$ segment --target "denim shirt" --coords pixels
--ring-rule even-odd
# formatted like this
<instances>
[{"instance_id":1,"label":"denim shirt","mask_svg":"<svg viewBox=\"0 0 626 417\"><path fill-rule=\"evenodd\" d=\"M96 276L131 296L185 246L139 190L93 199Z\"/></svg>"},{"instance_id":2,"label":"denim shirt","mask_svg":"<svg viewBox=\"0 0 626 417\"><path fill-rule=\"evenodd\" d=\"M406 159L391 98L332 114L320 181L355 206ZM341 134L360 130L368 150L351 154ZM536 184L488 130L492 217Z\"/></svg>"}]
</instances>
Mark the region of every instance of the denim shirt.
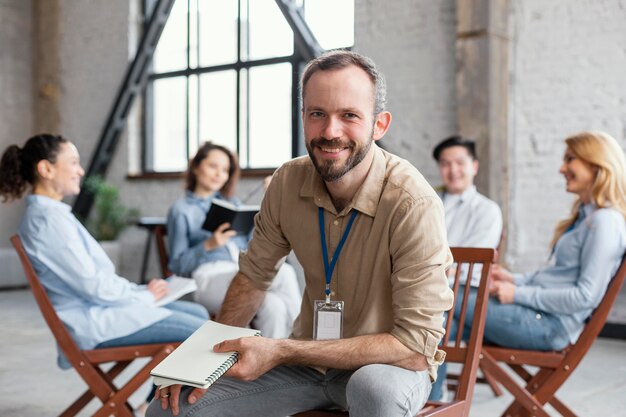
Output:
<instances>
[{"instance_id":1,"label":"denim shirt","mask_svg":"<svg viewBox=\"0 0 626 417\"><path fill-rule=\"evenodd\" d=\"M236 199L227 199L218 193L205 198L198 197L190 191L187 191L185 196L174 203L168 212L167 221L167 230L169 253L169 261L168 266L170 270L179 275L189 276L196 268L205 263L216 261L226 261L237 262L225 245L221 247L208 251L204 248L204 242L212 236L211 232L202 229L203 222L214 198L226 200L237 205L241 203ZM238 235L229 240L241 250L246 249L249 236Z\"/></svg>"},{"instance_id":2,"label":"denim shirt","mask_svg":"<svg viewBox=\"0 0 626 417\"><path fill-rule=\"evenodd\" d=\"M70 205L39 195L29 195L26 200L26 210L18 232L28 256L57 313L81 349L90 349L103 342L132 334L170 315L167 309L155 307L153 296L144 285L137 285L116 274L114 265L102 248L71 212Z\"/></svg>"},{"instance_id":3,"label":"denim shirt","mask_svg":"<svg viewBox=\"0 0 626 417\"><path fill-rule=\"evenodd\" d=\"M598 208L592 203L580 206L579 215L572 228L561 236L555 246L549 265L533 273L525 274L513 274L516 286L514 298L515 303L556 315L560 320L570 337L570 342L575 343L583 329L585 321L600 302L612 277L616 272L626 249L626 226L624 218L618 211L610 208Z\"/></svg>"}]
</instances>

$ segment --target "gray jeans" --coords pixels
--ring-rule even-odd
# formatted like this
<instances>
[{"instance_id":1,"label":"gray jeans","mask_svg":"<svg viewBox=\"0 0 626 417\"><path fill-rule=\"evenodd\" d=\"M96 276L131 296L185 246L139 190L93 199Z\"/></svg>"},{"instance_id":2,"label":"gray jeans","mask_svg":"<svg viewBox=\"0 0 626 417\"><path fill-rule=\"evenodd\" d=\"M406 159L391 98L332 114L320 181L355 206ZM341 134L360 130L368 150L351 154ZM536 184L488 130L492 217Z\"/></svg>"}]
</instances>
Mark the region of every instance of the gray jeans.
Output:
<instances>
[{"instance_id":1,"label":"gray jeans","mask_svg":"<svg viewBox=\"0 0 626 417\"><path fill-rule=\"evenodd\" d=\"M332 369L323 374L309 367L297 366L282 366L274 369L254 381L244 381L223 377L207 391L205 395L192 405L188 404L187 399L191 389L187 386L181 391L180 417L228 416L239 417L283 417L304 411L318 409L346 409L352 417L407 417L414 416L423 406L431 390L431 383L427 371L416 372L389 365L374 364L365 366L355 371L336 370ZM151 402L146 417L172 416L171 410L162 411L160 402Z\"/></svg>"}]
</instances>

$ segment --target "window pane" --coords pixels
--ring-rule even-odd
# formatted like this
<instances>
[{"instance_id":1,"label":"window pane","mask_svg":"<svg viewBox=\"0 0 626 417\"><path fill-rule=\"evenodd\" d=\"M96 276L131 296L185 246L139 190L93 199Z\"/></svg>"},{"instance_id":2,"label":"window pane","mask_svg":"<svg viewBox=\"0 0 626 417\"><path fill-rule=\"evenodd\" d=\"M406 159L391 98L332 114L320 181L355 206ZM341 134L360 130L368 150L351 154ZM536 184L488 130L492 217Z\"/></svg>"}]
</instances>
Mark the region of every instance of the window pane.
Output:
<instances>
[{"instance_id":1,"label":"window pane","mask_svg":"<svg viewBox=\"0 0 626 417\"><path fill-rule=\"evenodd\" d=\"M159 73L179 70L187 68L187 10L188 4L187 0L178 0L175 1L168 19L160 38L155 51L153 63L153 69L155 73Z\"/></svg>"},{"instance_id":2,"label":"window pane","mask_svg":"<svg viewBox=\"0 0 626 417\"><path fill-rule=\"evenodd\" d=\"M292 116L291 94L292 82L292 66L288 63L257 67L249 68L249 145L250 149L249 158L249 168L259 168L276 167L291 158Z\"/></svg>"},{"instance_id":3,"label":"window pane","mask_svg":"<svg viewBox=\"0 0 626 417\"><path fill-rule=\"evenodd\" d=\"M354 0L306 0L304 4L305 19L323 49L333 49L343 47L348 47L354 45Z\"/></svg>"},{"instance_id":4,"label":"window pane","mask_svg":"<svg viewBox=\"0 0 626 417\"><path fill-rule=\"evenodd\" d=\"M293 34L288 24L274 0L242 0L242 54L241 61L254 60L282 56L289 56L293 54Z\"/></svg>"},{"instance_id":5,"label":"window pane","mask_svg":"<svg viewBox=\"0 0 626 417\"><path fill-rule=\"evenodd\" d=\"M219 5L216 5L215 0L199 0L199 46L200 66L210 66L233 63L237 61L237 0L219 0Z\"/></svg>"},{"instance_id":6,"label":"window pane","mask_svg":"<svg viewBox=\"0 0 626 417\"><path fill-rule=\"evenodd\" d=\"M200 77L200 100L199 117L200 131L199 142L210 140L225 146L236 152L236 70L230 70L203 74Z\"/></svg>"},{"instance_id":7,"label":"window pane","mask_svg":"<svg viewBox=\"0 0 626 417\"><path fill-rule=\"evenodd\" d=\"M187 81L185 77L178 77L155 80L153 90L154 99L153 128L153 143L154 147L153 162L153 170L158 171L183 171L187 164L187 148L186 144L187 136Z\"/></svg>"}]
</instances>

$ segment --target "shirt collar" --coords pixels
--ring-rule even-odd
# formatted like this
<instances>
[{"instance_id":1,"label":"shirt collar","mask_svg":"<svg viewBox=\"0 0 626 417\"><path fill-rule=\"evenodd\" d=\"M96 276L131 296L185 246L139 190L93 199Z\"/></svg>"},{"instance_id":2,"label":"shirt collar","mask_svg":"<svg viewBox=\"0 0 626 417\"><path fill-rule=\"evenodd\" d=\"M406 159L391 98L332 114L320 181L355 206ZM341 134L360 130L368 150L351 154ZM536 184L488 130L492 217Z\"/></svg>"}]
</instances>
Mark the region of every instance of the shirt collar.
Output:
<instances>
[{"instance_id":1,"label":"shirt collar","mask_svg":"<svg viewBox=\"0 0 626 417\"><path fill-rule=\"evenodd\" d=\"M46 206L55 207L68 212L71 212L72 209L70 205L61 201L55 200L49 197L35 194L27 195L26 202L28 206L37 204L38 205Z\"/></svg>"},{"instance_id":2,"label":"shirt collar","mask_svg":"<svg viewBox=\"0 0 626 417\"><path fill-rule=\"evenodd\" d=\"M597 208L597 206L593 203L588 203L586 204L581 204L578 210L579 218L582 219L589 217Z\"/></svg>"},{"instance_id":3,"label":"shirt collar","mask_svg":"<svg viewBox=\"0 0 626 417\"><path fill-rule=\"evenodd\" d=\"M360 186L352 200L342 212L343 216L351 211L350 210L354 209L374 218L378 206L378 202L382 193L386 174L386 159L384 151L372 142L373 153L373 157L371 165L363 184ZM309 178L304 181L300 191L300 196L305 197L312 197L316 205L325 209L330 212L337 214L335 207L323 181L315 169L311 160L308 160L315 175L309 175Z\"/></svg>"},{"instance_id":4,"label":"shirt collar","mask_svg":"<svg viewBox=\"0 0 626 417\"><path fill-rule=\"evenodd\" d=\"M444 192L444 198L453 198L455 197L461 202L468 200L477 194L477 190L475 185L471 185L467 190L460 194L450 194L446 192Z\"/></svg>"},{"instance_id":5,"label":"shirt collar","mask_svg":"<svg viewBox=\"0 0 626 417\"><path fill-rule=\"evenodd\" d=\"M191 190L186 190L186 200L191 204L197 205L206 209L210 206L213 199L216 198L222 198L219 192L213 194L206 197L201 197L195 194Z\"/></svg>"}]
</instances>

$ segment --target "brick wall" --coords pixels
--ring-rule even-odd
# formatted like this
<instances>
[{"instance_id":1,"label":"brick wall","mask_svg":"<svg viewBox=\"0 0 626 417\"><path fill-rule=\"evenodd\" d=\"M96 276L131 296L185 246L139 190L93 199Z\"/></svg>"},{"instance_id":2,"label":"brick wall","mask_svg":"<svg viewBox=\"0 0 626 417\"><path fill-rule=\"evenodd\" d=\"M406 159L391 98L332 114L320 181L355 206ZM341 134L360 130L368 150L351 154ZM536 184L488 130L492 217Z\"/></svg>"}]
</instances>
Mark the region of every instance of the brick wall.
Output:
<instances>
[{"instance_id":1,"label":"brick wall","mask_svg":"<svg viewBox=\"0 0 626 417\"><path fill-rule=\"evenodd\" d=\"M563 190L564 182L557 173L563 150L562 139L568 134L584 129L604 129L626 145L626 32L626 0L523 0L512 1L511 23L510 160L510 213L507 221L509 250L505 257L517 270L537 267L546 257L553 224L567 213L572 200ZM395 116L390 131L382 143L386 148L412 161L433 184L439 183L436 167L430 156L434 143L456 131L455 74L455 0L356 0L355 33L356 50L372 57L388 77L389 109ZM136 24L134 3L122 0L112 2L57 0L62 15L59 30L60 85L59 122L62 133L75 140L86 164L125 70L136 39L128 27ZM32 100L31 48L28 34L32 25L31 2L0 1L0 84L6 93L0 98L1 146L23 140L38 123L31 120ZM125 178L132 155L125 135L110 171L110 179L122 186L122 197L129 205L140 207L145 215L164 215L170 202L181 193L180 183L129 182ZM134 227L123 236L122 274L133 278L137 276L145 235ZM5 240L12 232L22 210L2 205L0 220L0 247L9 246ZM243 184L242 193L250 186Z\"/></svg>"},{"instance_id":2,"label":"brick wall","mask_svg":"<svg viewBox=\"0 0 626 417\"><path fill-rule=\"evenodd\" d=\"M26 138L31 134L33 126L32 109L33 104L32 75L31 69L33 64L31 50L27 47L14 47L22 42L30 45L32 26L31 1L20 1L0 0L0 134L0 154L10 145L18 143L22 145ZM16 232L23 208L23 202L18 201L13 203L0 204L0 248L6 248L10 247L9 237ZM4 262L0 261L0 286L2 281L2 276L9 273L1 269Z\"/></svg>"},{"instance_id":3,"label":"brick wall","mask_svg":"<svg viewBox=\"0 0 626 417\"><path fill-rule=\"evenodd\" d=\"M583 130L605 130L626 146L626 31L623 26L626 21L626 1L559 1L525 0L512 2L511 89L510 114L511 174L511 212L508 221L509 250L506 259L518 269L534 268L546 260L553 228L557 221L568 214L573 198L564 191L564 181L558 173L565 147L563 140L567 135Z\"/></svg>"},{"instance_id":4,"label":"brick wall","mask_svg":"<svg viewBox=\"0 0 626 417\"><path fill-rule=\"evenodd\" d=\"M355 50L373 58L386 76L388 87L388 109L392 112L393 118L390 130L381 143L389 150L411 161L432 182L439 184L437 167L430 155L435 144L445 137L454 133L456 128L455 97L455 0L430 1L400 0L395 1L377 0L356 0L355 15Z\"/></svg>"}]
</instances>

